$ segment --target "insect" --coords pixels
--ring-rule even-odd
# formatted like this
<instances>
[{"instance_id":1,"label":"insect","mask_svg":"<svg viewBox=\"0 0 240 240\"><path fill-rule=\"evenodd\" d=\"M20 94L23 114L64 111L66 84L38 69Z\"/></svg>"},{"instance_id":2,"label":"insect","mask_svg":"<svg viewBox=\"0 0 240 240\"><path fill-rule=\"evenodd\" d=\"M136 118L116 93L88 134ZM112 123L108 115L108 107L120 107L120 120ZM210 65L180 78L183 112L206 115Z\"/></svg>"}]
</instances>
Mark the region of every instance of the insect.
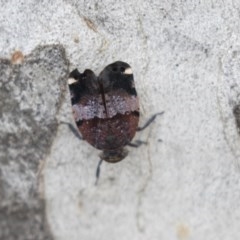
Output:
<instances>
[{"instance_id":1,"label":"insect","mask_svg":"<svg viewBox=\"0 0 240 240\"><path fill-rule=\"evenodd\" d=\"M114 163L119 162L127 156L128 152L124 147L127 146L137 147L146 142L139 141L133 143L131 142L136 132L144 129L155 119L157 115L163 114L163 112L155 114L147 121L143 127L138 127L139 121L139 102L134 82L133 73L130 65L124 62L118 61L105 67L97 77L92 70L86 69L82 74L76 69L71 72L68 81L71 97L72 108L75 121L78 129L81 134L83 140L85 140L94 147L102 151L100 155L100 160L97 168L96 175L97 181L100 173L100 166L103 160L107 162ZM71 126L70 127L74 133L76 129Z\"/></svg>"}]
</instances>

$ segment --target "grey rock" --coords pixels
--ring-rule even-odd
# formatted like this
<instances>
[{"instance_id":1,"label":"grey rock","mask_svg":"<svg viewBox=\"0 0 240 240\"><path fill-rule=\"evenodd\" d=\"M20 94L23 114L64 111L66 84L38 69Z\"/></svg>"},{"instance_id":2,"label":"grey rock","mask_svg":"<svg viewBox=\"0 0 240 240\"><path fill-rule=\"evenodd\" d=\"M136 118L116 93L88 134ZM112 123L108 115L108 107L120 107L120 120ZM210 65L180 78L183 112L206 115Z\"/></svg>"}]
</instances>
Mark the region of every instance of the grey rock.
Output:
<instances>
[{"instance_id":1,"label":"grey rock","mask_svg":"<svg viewBox=\"0 0 240 240\"><path fill-rule=\"evenodd\" d=\"M26 56L22 64L13 64L10 60L0 59L0 117L1 121L0 126L0 239L16 240L37 239L53 239L45 221L45 204L43 198L39 193L39 172L49 151L57 129L57 123L56 116L61 105L64 94L66 91L66 80L68 73L68 64L63 47L58 45L50 45L36 48L30 55Z\"/></svg>"}]
</instances>

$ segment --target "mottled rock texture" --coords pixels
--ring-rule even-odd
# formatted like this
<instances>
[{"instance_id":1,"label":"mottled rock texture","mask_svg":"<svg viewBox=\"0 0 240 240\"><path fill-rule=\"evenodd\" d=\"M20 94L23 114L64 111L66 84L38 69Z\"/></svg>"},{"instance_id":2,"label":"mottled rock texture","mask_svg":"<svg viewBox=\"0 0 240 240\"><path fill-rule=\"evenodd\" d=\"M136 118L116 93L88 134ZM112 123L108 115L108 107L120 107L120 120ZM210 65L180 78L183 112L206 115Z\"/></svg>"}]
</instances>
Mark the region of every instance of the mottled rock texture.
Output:
<instances>
[{"instance_id":1,"label":"mottled rock texture","mask_svg":"<svg viewBox=\"0 0 240 240\"><path fill-rule=\"evenodd\" d=\"M240 0L185 1L179 0L131 0L62 0L50 1L0 0L0 58L9 58L14 52L13 63L22 62L21 51L25 57L22 65L14 65L5 60L1 61L1 83L0 163L0 236L4 239L46 239L49 235L45 223L45 217L54 240L121 240L125 239L138 240L192 240L233 240L240 239L239 225L240 221L240 139L239 130L240 78ZM98 74L106 65L118 60L125 61L131 65L140 102L140 122L141 126L153 113L165 111L146 131L137 134L134 140L138 139L149 142L140 148L131 149L127 158L116 164L103 164L98 187L94 185L96 167L99 159L97 150L75 137L66 125L57 125L60 120L73 123L69 96L64 79L67 75L67 63L61 49L55 45L35 50L36 46L61 43L65 48L70 70L77 68L82 72L88 67Z\"/></svg>"},{"instance_id":2,"label":"mottled rock texture","mask_svg":"<svg viewBox=\"0 0 240 240\"><path fill-rule=\"evenodd\" d=\"M56 117L62 102L63 97L66 90L66 80L68 72L68 64L63 47L58 45L51 45L36 48L30 55L24 56L20 64L15 64L16 60L14 58L10 60L0 59L0 117L1 121L0 128L0 240L20 240L53 239L49 230L45 213L45 204L44 197L39 190L41 176L45 159L49 152L57 130L58 125Z\"/></svg>"}]
</instances>

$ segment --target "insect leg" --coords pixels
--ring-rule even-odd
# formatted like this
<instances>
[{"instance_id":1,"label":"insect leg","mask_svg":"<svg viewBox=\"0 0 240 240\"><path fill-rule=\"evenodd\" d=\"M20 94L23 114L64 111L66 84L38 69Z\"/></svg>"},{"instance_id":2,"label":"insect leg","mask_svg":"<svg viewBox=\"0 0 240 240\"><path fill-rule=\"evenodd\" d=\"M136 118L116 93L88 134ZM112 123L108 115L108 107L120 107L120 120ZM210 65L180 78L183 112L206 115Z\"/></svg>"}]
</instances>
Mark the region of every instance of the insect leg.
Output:
<instances>
[{"instance_id":1,"label":"insect leg","mask_svg":"<svg viewBox=\"0 0 240 240\"><path fill-rule=\"evenodd\" d=\"M147 144L147 142L145 141L138 140L133 143L129 142L127 145L131 147L136 147L136 148L144 144Z\"/></svg>"},{"instance_id":2,"label":"insect leg","mask_svg":"<svg viewBox=\"0 0 240 240\"><path fill-rule=\"evenodd\" d=\"M97 164L96 175L96 180L95 185L99 184L98 183L98 182L100 175L100 167L103 161L103 159L100 159L98 165Z\"/></svg>"},{"instance_id":3,"label":"insect leg","mask_svg":"<svg viewBox=\"0 0 240 240\"><path fill-rule=\"evenodd\" d=\"M61 121L58 123L63 124L64 124L68 126L71 131L78 139L82 140L82 138L79 133L77 129L73 126L74 125L68 122Z\"/></svg>"},{"instance_id":4,"label":"insect leg","mask_svg":"<svg viewBox=\"0 0 240 240\"><path fill-rule=\"evenodd\" d=\"M161 113L157 113L152 116L142 127L138 127L137 130L137 131L141 131L148 127L155 119L158 115L161 115L165 112L159 112Z\"/></svg>"}]
</instances>

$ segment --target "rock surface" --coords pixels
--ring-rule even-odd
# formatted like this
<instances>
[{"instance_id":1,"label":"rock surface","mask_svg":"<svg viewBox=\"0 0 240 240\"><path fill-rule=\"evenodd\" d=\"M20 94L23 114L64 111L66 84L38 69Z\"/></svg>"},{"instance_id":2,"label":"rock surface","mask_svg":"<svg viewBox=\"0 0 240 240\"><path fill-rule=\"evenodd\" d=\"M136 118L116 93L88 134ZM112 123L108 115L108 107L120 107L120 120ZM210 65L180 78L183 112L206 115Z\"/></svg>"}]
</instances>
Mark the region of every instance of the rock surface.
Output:
<instances>
[{"instance_id":1,"label":"rock surface","mask_svg":"<svg viewBox=\"0 0 240 240\"><path fill-rule=\"evenodd\" d=\"M240 38L239 1L157 1L115 1L111 0L69 1L2 1L0 5L0 40L1 58L8 58L19 50L25 57L22 65L12 65L18 61L22 62L20 53L14 55L11 61L1 60L0 103L1 115L0 216L0 239L39 239L73 240L130 239L191 239L232 240L239 239L240 159L239 113L240 97ZM98 73L108 64L117 60L128 62L133 68L137 90L140 97L141 125L154 113L164 110L165 114L154 122L149 129L137 135L135 139L147 140L148 144L138 149L131 149L129 156L119 164L103 164L101 177L98 186L94 186L98 152L84 141L80 142L65 125L57 125L61 120L73 123L69 97L66 87L68 64L66 59L70 61L70 70L77 67L80 71L89 68ZM62 50L59 43L66 49L66 58ZM39 44L48 46L35 49Z\"/></svg>"},{"instance_id":2,"label":"rock surface","mask_svg":"<svg viewBox=\"0 0 240 240\"><path fill-rule=\"evenodd\" d=\"M47 154L48 155L57 130L57 121L56 117L62 102L65 90L65 80L68 74L68 63L66 59L64 50L61 46L53 45L43 47L39 47L23 59L21 65L15 63L8 60L0 60L0 82L1 86L0 91L0 116L1 120L0 131L0 157L1 161L0 168L0 239L4 239L13 240L20 239L24 240L29 239L53 239L46 222L45 209L45 201L39 187L42 183L41 174Z\"/></svg>"}]
</instances>

